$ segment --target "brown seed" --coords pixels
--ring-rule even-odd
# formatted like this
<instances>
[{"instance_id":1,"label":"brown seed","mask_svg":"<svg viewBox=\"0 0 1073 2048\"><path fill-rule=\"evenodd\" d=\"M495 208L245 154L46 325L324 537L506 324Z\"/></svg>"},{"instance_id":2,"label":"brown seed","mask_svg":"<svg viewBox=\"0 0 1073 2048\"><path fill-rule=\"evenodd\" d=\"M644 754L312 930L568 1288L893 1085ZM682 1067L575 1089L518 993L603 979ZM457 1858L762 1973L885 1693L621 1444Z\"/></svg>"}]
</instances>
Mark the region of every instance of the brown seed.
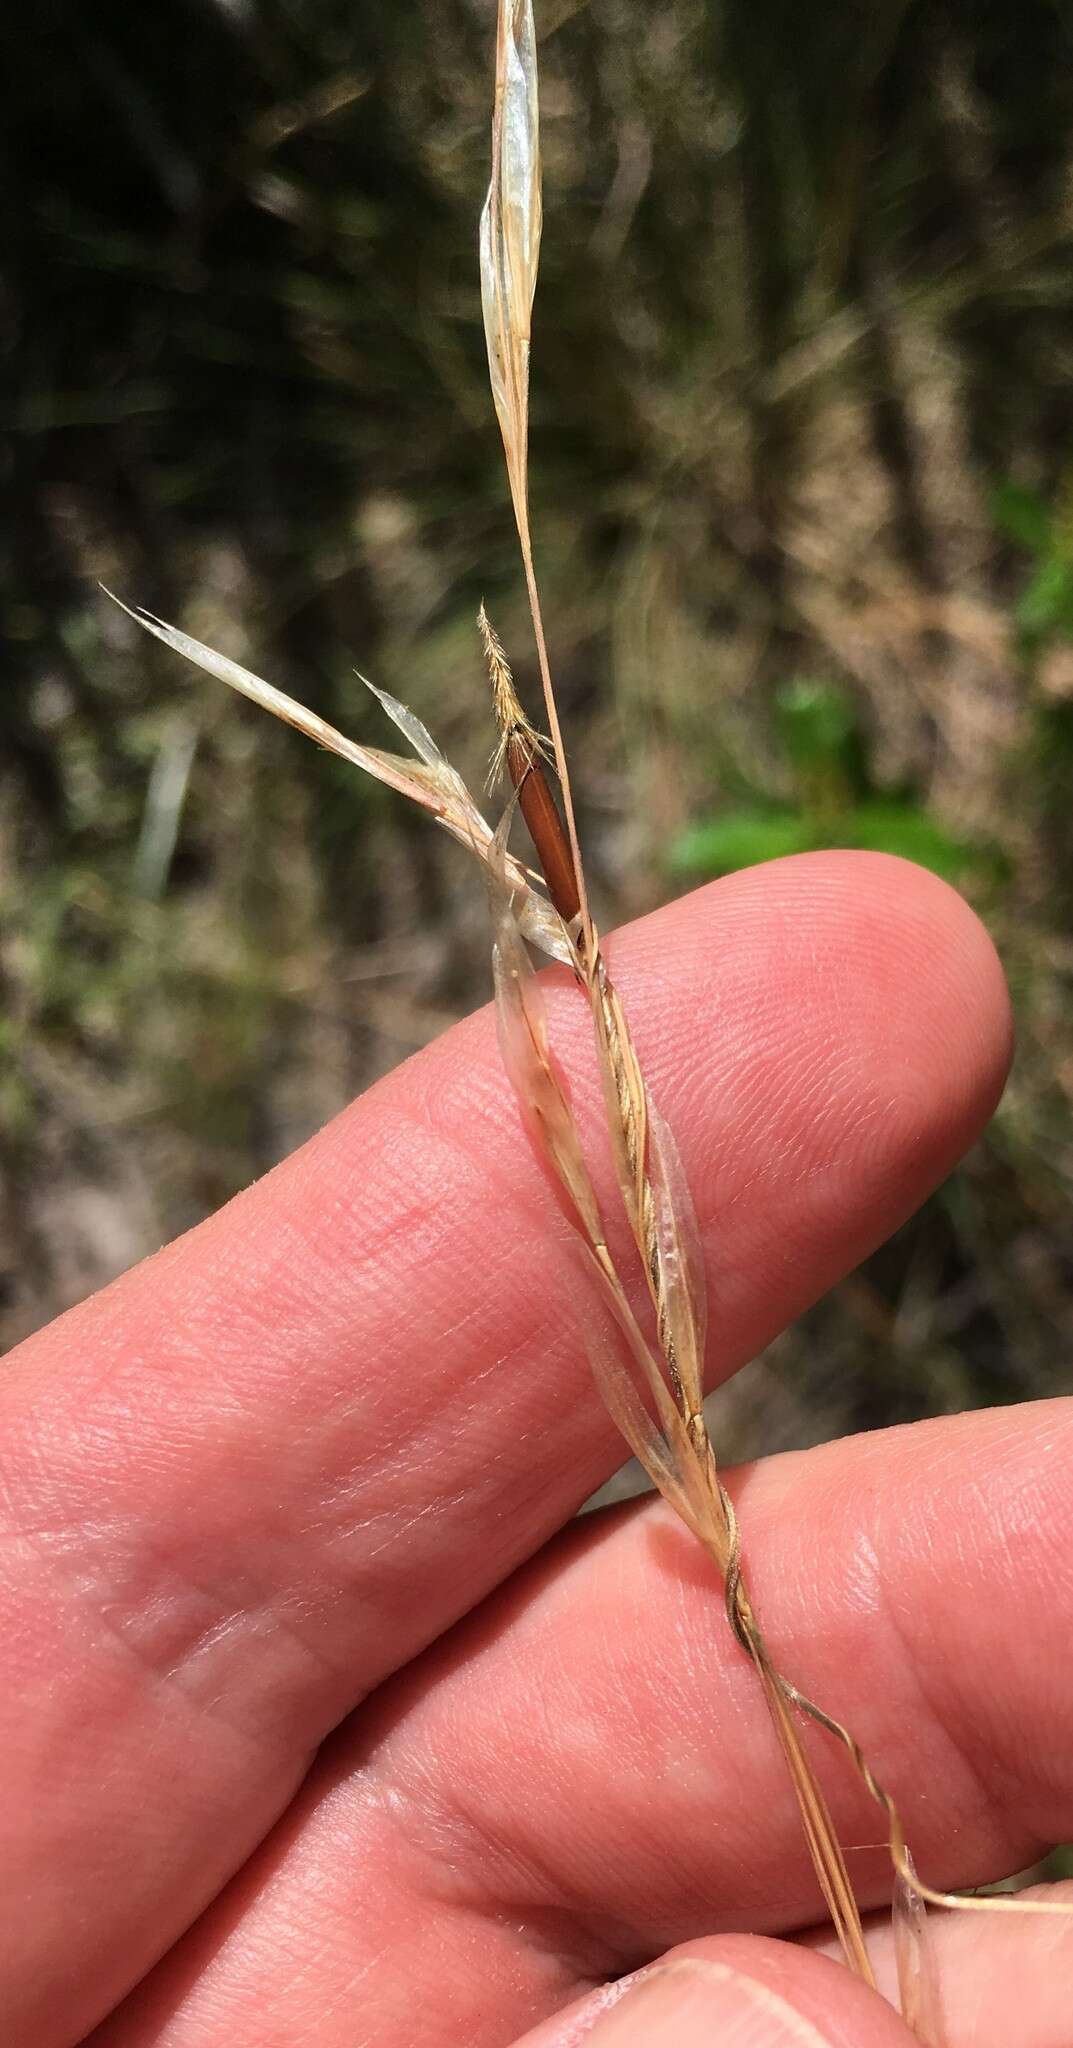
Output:
<instances>
[{"instance_id":1,"label":"brown seed","mask_svg":"<svg viewBox=\"0 0 1073 2048\"><path fill-rule=\"evenodd\" d=\"M519 805L533 841L552 903L566 923L570 924L579 914L580 906L578 886L569 844L561 818L534 746L521 727L515 727L507 738L506 761L512 783L518 794Z\"/></svg>"}]
</instances>

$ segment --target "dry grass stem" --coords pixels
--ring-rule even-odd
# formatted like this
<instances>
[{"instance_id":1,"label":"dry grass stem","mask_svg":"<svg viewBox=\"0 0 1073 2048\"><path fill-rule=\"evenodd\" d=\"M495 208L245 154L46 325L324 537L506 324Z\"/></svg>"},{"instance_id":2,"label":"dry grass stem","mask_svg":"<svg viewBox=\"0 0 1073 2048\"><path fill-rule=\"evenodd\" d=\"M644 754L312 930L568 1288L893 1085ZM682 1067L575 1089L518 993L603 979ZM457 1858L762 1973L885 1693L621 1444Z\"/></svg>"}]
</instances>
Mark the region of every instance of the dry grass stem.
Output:
<instances>
[{"instance_id":1,"label":"dry grass stem","mask_svg":"<svg viewBox=\"0 0 1073 2048\"><path fill-rule=\"evenodd\" d=\"M857 1907L825 1804L752 1616L741 1577L736 1525L717 1470L702 1411L703 1291L691 1209L668 1132L654 1117L622 1005L611 980L589 912L566 760L548 659L532 551L528 504L528 407L531 325L542 221L537 70L532 0L500 0L491 181L480 234L482 296L492 389L503 440L552 741L563 794L570 869L564 894L561 855L549 814L534 833L550 894L562 911L577 905L577 975L590 1001L619 1187L654 1305L659 1356L653 1354L632 1317L623 1283L611 1265L588 1181L582 1205L573 1196L579 1139L564 1147L560 1111L549 1117L545 1047L534 1064L531 1034L517 1030L518 1006L525 1012L520 963L496 973L507 1067L529 1122L561 1183L655 1417L602 1347L592 1354L602 1394L650 1475L687 1519L726 1577L729 1610L737 1634L757 1666L796 1791L819 1880L849 1963L872 1980ZM505 699L494 647L488 651L493 697L508 766L516 699ZM539 762L526 758L515 784L521 801L544 783ZM569 1121L570 1111L559 1089L556 1097Z\"/></svg>"},{"instance_id":2,"label":"dry grass stem","mask_svg":"<svg viewBox=\"0 0 1073 2048\"><path fill-rule=\"evenodd\" d=\"M532 313L538 273L542 218L538 66L532 0L499 0L491 179L480 225L479 248L483 314L493 397L501 430L539 662L547 718L562 795L583 931L590 935L590 922L569 773L550 667L532 550L528 492L529 388Z\"/></svg>"}]
</instances>

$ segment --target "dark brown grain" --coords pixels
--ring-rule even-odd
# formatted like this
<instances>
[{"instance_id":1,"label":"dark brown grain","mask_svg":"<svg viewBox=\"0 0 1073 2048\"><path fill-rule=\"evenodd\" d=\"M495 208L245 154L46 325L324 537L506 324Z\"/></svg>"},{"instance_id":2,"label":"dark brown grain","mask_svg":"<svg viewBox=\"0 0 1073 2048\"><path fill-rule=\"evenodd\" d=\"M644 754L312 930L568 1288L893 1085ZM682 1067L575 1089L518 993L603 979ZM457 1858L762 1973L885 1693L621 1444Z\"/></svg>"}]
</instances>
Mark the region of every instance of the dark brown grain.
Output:
<instances>
[{"instance_id":1,"label":"dark brown grain","mask_svg":"<svg viewBox=\"0 0 1073 2048\"><path fill-rule=\"evenodd\" d=\"M574 864L564 826L545 774L532 743L521 728L515 728L506 742L506 763L512 783L518 794L519 805L534 844L551 902L568 925L580 914L580 898Z\"/></svg>"}]
</instances>

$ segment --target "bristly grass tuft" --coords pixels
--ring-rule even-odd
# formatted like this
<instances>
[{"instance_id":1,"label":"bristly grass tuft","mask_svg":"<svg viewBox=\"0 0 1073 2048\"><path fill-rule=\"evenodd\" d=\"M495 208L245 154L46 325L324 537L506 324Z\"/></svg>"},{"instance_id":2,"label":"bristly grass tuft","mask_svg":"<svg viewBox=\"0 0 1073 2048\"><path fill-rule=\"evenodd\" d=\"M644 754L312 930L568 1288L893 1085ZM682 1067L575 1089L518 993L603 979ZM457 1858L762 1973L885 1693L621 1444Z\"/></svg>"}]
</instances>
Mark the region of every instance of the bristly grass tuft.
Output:
<instances>
[{"instance_id":1,"label":"bristly grass tuft","mask_svg":"<svg viewBox=\"0 0 1073 2048\"><path fill-rule=\"evenodd\" d=\"M517 694L513 674L503 646L482 602L478 610L477 623L484 651L492 699L493 714L499 739L491 760L486 785L489 794L493 791L504 773L508 748L515 735L543 760L551 757L550 743L531 724Z\"/></svg>"}]
</instances>

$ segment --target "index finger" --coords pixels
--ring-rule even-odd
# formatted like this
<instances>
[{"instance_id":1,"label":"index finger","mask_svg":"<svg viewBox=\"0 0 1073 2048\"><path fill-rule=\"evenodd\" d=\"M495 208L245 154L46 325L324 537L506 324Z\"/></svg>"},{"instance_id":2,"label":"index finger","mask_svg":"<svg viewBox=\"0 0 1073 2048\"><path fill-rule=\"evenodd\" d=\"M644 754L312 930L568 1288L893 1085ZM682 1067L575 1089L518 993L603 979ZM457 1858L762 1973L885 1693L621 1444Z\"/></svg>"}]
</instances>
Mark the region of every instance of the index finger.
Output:
<instances>
[{"instance_id":1,"label":"index finger","mask_svg":"<svg viewBox=\"0 0 1073 2048\"><path fill-rule=\"evenodd\" d=\"M76 2039L198 1912L265 1831L300 1779L315 1745L355 1702L537 1547L622 1455L580 1363L556 1272L556 1214L505 1090L485 1012L380 1085L289 1162L220 1215L16 1353L0 1393L7 1542L1 1603L14 1672L1 1706L13 1911L7 1996L14 2044ZM623 933L612 957L654 1093L677 1132L705 1234L718 1314L717 1378L726 1374L901 1220L964 1148L992 1107L1006 1065L1009 1020L991 945L959 899L922 872L876 856L813 856L735 877ZM583 1055L589 1026L573 989L554 992L553 1030L586 1123L598 1122L597 1081Z\"/></svg>"}]
</instances>

